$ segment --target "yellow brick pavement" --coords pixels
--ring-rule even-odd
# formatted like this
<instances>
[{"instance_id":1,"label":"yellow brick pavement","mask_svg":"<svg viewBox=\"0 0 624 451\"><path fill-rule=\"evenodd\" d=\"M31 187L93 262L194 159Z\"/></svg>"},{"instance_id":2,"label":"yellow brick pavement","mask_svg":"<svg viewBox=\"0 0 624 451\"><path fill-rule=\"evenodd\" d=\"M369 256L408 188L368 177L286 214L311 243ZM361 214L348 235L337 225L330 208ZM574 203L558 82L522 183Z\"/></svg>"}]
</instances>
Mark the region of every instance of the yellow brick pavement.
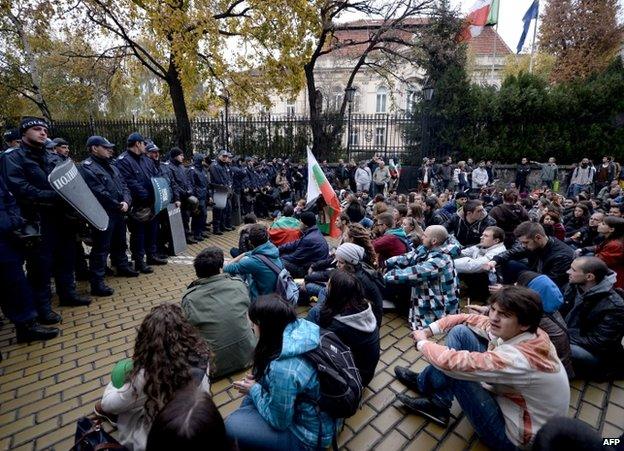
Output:
<instances>
[{"instance_id":1,"label":"yellow brick pavement","mask_svg":"<svg viewBox=\"0 0 624 451\"><path fill-rule=\"evenodd\" d=\"M150 308L163 302L179 302L184 289L193 279L192 257L207 245L215 245L227 250L237 243L238 233L231 232L190 247L183 256L175 258L168 265L154 268L155 272L136 279L110 278L109 283L116 291L113 297L95 299L91 306L82 308L57 308L63 316L60 337L45 343L15 344L13 327L5 320L0 330L0 346L4 359L0 364L0 449L37 450L50 449L66 451L72 446L76 418L89 413L108 381L111 367L117 360L131 355L136 328ZM413 347L405 321L392 313L386 313L381 328L382 353L375 377L365 392L362 409L348 421L338 440L341 448L356 451L371 449L379 450L484 449L456 404L452 410L454 417L446 430L416 416L406 414L394 399L396 393L410 392L393 378L393 366L404 365L420 371L426 364L419 353ZM607 385L573 381L570 413L595 427L606 437L619 436L624 429L624 380ZM238 393L229 386L239 375L212 383L212 391L215 402L224 416L236 409L241 400ZM86 293L86 283L79 283L79 289Z\"/></svg>"}]
</instances>

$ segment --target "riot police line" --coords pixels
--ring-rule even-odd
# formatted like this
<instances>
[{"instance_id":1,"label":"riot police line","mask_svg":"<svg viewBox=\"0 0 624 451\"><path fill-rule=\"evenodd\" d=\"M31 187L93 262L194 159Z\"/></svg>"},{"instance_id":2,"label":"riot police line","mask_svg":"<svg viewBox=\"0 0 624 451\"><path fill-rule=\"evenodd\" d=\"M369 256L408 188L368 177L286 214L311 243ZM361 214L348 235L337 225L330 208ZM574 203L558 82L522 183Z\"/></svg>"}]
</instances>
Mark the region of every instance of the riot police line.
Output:
<instances>
[{"instance_id":1,"label":"riot police line","mask_svg":"<svg viewBox=\"0 0 624 451\"><path fill-rule=\"evenodd\" d=\"M5 140L10 147L0 154L0 288L3 294L0 303L3 313L15 325L17 342L51 339L59 334L58 329L52 326L62 321L61 315L52 309L52 276L60 306L84 306L90 304L91 299L78 293L75 279L89 280L91 296L110 296L115 292L106 282L106 276L133 277L153 272L152 265L167 265L167 257L182 252L187 244L193 244L208 237L207 210L212 207L212 234L220 235L239 224L243 215L254 212L258 217L267 217L286 200L285 191L274 184L276 179L287 167L292 186L287 195L301 195L304 184L303 169L282 161L266 162L252 157L232 159L232 154L225 149L218 152L214 161L200 153L194 155L191 165L185 167L182 149L173 147L162 160L158 145L134 131L127 137L124 149L115 157L115 145L102 136L92 136L85 142L89 157L77 165L71 160L68 142L61 138L49 139L47 121L36 117L25 117L18 128L5 134ZM83 241L91 247L87 258Z\"/></svg>"}]
</instances>

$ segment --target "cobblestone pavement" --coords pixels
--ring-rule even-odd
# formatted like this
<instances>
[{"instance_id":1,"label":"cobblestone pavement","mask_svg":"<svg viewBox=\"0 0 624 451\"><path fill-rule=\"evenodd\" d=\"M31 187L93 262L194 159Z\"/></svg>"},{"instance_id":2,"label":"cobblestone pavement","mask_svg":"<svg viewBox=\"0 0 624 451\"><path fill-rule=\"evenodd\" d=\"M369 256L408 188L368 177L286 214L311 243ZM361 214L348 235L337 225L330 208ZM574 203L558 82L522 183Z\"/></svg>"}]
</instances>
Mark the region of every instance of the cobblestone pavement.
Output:
<instances>
[{"instance_id":1,"label":"cobblestone pavement","mask_svg":"<svg viewBox=\"0 0 624 451\"><path fill-rule=\"evenodd\" d=\"M208 244L220 246L226 251L237 243L239 233L231 232L189 247L183 256L175 258L166 266L154 267L154 273L136 279L112 278L108 281L116 291L113 297L95 299L91 306L79 308L58 308L63 316L61 336L45 343L15 345L13 327L5 321L0 330L0 347L5 360L0 363L0 449L39 450L48 449L67 450L72 446L76 419L91 412L93 404L101 395L114 362L131 355L137 326L152 307L163 302L178 302L185 288L193 279L192 257ZM455 404L452 410L454 418L448 428L444 429L417 416L405 414L394 395L408 390L393 378L393 367L400 364L420 371L426 364L414 347L405 321L394 314L386 313L381 329L381 357L375 378L366 390L362 409L348 421L338 440L342 449L357 450L443 449L450 450L485 448L475 437L473 429ZM591 384L573 381L570 413L599 429L603 437L617 437L624 431L624 380L610 384ZM237 392L229 387L239 375L212 383L212 391L215 402L224 416L236 409L241 400ZM87 290L87 283L81 282L79 288L82 293Z\"/></svg>"}]
</instances>

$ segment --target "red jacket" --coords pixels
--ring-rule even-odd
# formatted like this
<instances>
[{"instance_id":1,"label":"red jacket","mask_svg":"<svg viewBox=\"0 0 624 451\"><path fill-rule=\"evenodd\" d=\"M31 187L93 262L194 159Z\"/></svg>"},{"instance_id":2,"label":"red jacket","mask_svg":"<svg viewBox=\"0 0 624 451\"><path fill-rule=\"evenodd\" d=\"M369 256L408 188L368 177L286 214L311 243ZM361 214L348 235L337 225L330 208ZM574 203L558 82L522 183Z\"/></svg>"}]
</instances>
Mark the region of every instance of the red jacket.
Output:
<instances>
[{"instance_id":1,"label":"red jacket","mask_svg":"<svg viewBox=\"0 0 624 451\"><path fill-rule=\"evenodd\" d=\"M394 234L387 233L373 241L373 246L378 258L378 266L381 268L385 267L385 262L388 258L404 254L409 251L406 241L402 240Z\"/></svg>"},{"instance_id":2,"label":"red jacket","mask_svg":"<svg viewBox=\"0 0 624 451\"><path fill-rule=\"evenodd\" d=\"M615 240L607 240L599 245L596 250L596 256L603 260L611 270L617 273L617 279L614 288L624 288L624 241L620 239Z\"/></svg>"}]
</instances>

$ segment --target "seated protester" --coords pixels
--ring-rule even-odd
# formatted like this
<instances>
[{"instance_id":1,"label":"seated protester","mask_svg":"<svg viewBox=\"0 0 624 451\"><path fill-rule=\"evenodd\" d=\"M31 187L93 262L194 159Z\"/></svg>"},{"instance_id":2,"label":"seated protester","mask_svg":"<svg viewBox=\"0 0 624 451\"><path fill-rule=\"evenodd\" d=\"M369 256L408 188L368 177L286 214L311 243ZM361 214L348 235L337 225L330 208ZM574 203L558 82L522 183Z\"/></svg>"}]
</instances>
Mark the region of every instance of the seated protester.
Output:
<instances>
[{"instance_id":1,"label":"seated protester","mask_svg":"<svg viewBox=\"0 0 624 451\"><path fill-rule=\"evenodd\" d=\"M590 214L589 209L586 205L582 203L577 203L573 211L573 215L565 221L565 225L566 237L570 237L588 225Z\"/></svg>"},{"instance_id":2,"label":"seated protester","mask_svg":"<svg viewBox=\"0 0 624 451\"><path fill-rule=\"evenodd\" d=\"M448 232L454 234L458 242L463 246L471 246L479 243L484 230L488 227L496 225L496 221L488 215L481 201L477 200L470 200L466 202L461 211L457 212L446 224L446 228Z\"/></svg>"},{"instance_id":3,"label":"seated protester","mask_svg":"<svg viewBox=\"0 0 624 451\"><path fill-rule=\"evenodd\" d=\"M454 260L455 266L461 280L464 284L466 291L465 295L471 299L471 301L482 302L486 301L489 296L488 286L489 284L489 272L483 266L495 256L506 251L504 243L505 235L504 231L500 228L496 226L490 226L484 230L479 244L466 248L461 251L460 257Z\"/></svg>"},{"instance_id":4,"label":"seated protester","mask_svg":"<svg viewBox=\"0 0 624 451\"><path fill-rule=\"evenodd\" d=\"M243 253L250 251L252 249L249 243L249 225L257 223L257 219L256 215L252 213L249 213L243 216L243 221L244 225L241 229L239 237L239 243L237 248L231 248L230 255L234 258L238 256Z\"/></svg>"},{"instance_id":5,"label":"seated protester","mask_svg":"<svg viewBox=\"0 0 624 451\"><path fill-rule=\"evenodd\" d=\"M175 449L187 451L202 451L206 449L208 443L211 450L220 451L233 451L237 449L234 442L227 437L223 419L209 393L205 393L192 384L177 392L172 400L162 408L154 420L147 439L146 451L169 451Z\"/></svg>"},{"instance_id":6,"label":"seated protester","mask_svg":"<svg viewBox=\"0 0 624 451\"><path fill-rule=\"evenodd\" d=\"M438 198L435 196L427 196L424 203L424 225L427 227L431 225L445 225L447 222L447 215L443 215L439 213L440 204Z\"/></svg>"},{"instance_id":7,"label":"seated protester","mask_svg":"<svg viewBox=\"0 0 624 451\"><path fill-rule=\"evenodd\" d=\"M570 284L564 295L566 305L571 305L571 310L565 315L571 346L572 363L576 374L580 377L596 379L609 379L620 376L624 367L624 349L621 344L624 333L624 300L614 289L616 274L598 257L579 257L573 261L568 273Z\"/></svg>"},{"instance_id":8,"label":"seated protester","mask_svg":"<svg viewBox=\"0 0 624 451\"><path fill-rule=\"evenodd\" d=\"M508 283L512 280L517 279L517 274L524 270L529 270L543 274L549 277L560 287L564 289L567 284L567 271L573 258L573 250L563 242L555 238L547 236L542 225L527 221L518 226L514 232L519 242L511 249L494 257L487 265L489 269L499 266L502 270L503 280ZM528 265L521 262L524 258L528 259Z\"/></svg>"},{"instance_id":9,"label":"seated protester","mask_svg":"<svg viewBox=\"0 0 624 451\"><path fill-rule=\"evenodd\" d=\"M583 420L563 417L555 417L547 422L537 433L531 447L531 451L552 451L577 450L592 451L622 451L617 448L613 448L603 445L603 439L596 429L595 429Z\"/></svg>"},{"instance_id":10,"label":"seated protester","mask_svg":"<svg viewBox=\"0 0 624 451\"><path fill-rule=\"evenodd\" d=\"M391 213L384 213L377 216L376 224L380 237L373 240L373 246L377 255L377 266L381 268L385 267L385 263L388 258L404 254L410 250L409 242L404 230L400 227L396 227L393 217Z\"/></svg>"},{"instance_id":11,"label":"seated protester","mask_svg":"<svg viewBox=\"0 0 624 451\"><path fill-rule=\"evenodd\" d=\"M608 210L608 216L618 217L622 217L622 206L621 204L611 203Z\"/></svg>"},{"instance_id":12,"label":"seated protester","mask_svg":"<svg viewBox=\"0 0 624 451\"><path fill-rule=\"evenodd\" d=\"M269 239L276 247L296 240L301 237L301 222L294 217L294 209L291 204L286 204L282 210L282 215L273 222L269 230Z\"/></svg>"},{"instance_id":13,"label":"seated protester","mask_svg":"<svg viewBox=\"0 0 624 451\"><path fill-rule=\"evenodd\" d=\"M522 205L518 204L518 192L515 190L507 190L503 195L503 203L492 208L490 215L496 222L497 226L501 228L505 231L505 239L504 243L507 248L511 248L515 242L514 229L521 223L530 219L526 210Z\"/></svg>"},{"instance_id":14,"label":"seated protester","mask_svg":"<svg viewBox=\"0 0 624 451\"><path fill-rule=\"evenodd\" d=\"M488 316L465 314L448 316L431 324L428 328L412 332L419 351L430 364L419 374L397 366L395 372L400 380L421 395L418 399L402 394L396 396L410 411L423 415L444 426L448 425L452 400L456 399L482 442L492 450L510 450L529 446L534 435L551 417L567 415L570 398L570 389L565 370L547 334L538 327L542 314L541 301L536 293L523 287L506 286L491 296ZM432 337L447 332L446 346L427 340Z\"/></svg>"},{"instance_id":15,"label":"seated protester","mask_svg":"<svg viewBox=\"0 0 624 451\"><path fill-rule=\"evenodd\" d=\"M369 266L371 268L377 268L377 255L374 249L370 231L360 224L352 224L349 225L347 233L346 242L355 244L361 246L364 250L364 255L362 262Z\"/></svg>"},{"instance_id":16,"label":"seated protester","mask_svg":"<svg viewBox=\"0 0 624 451\"><path fill-rule=\"evenodd\" d=\"M117 415L118 441L131 451L141 451L145 449L148 433L152 423L161 409L174 398L177 391L185 387L195 379L197 373L203 373L198 384L201 391L209 395L208 361L210 354L208 346L186 319L180 306L166 303L154 307L144 319L137 332L132 359L124 359L117 364L111 374L111 381L106 387L101 401L96 404L95 413L109 419Z\"/></svg>"},{"instance_id":17,"label":"seated protester","mask_svg":"<svg viewBox=\"0 0 624 451\"><path fill-rule=\"evenodd\" d=\"M517 285L526 287L538 293L541 299L544 313L540 322L539 327L547 333L551 341L557 350L557 354L564 366L569 379L574 378L574 373L570 353L570 344L567 332L567 327L563 318L559 310L563 304L563 296L561 292L551 279L546 276L530 271L525 271L519 274ZM499 285L490 289L493 291L503 285ZM486 314L482 312L477 313Z\"/></svg>"},{"instance_id":18,"label":"seated protester","mask_svg":"<svg viewBox=\"0 0 624 451\"><path fill-rule=\"evenodd\" d=\"M253 303L260 296L275 292L278 274L263 261L263 257L268 259L275 264L278 268L283 269L283 264L279 257L279 252L276 246L270 242L267 229L264 224L254 224L249 229L249 241L251 250L239 256L223 267L223 272L235 276L237 275L246 280L249 286L250 297Z\"/></svg>"},{"instance_id":19,"label":"seated protester","mask_svg":"<svg viewBox=\"0 0 624 451\"><path fill-rule=\"evenodd\" d=\"M367 386L373 378L380 354L379 333L379 327L371 306L367 301L364 295L363 288L355 274L339 269L332 274L327 287L327 295L321 307L317 309L316 305L309 313L307 319L317 324L322 328L334 332L342 342L350 348L356 365L361 375L363 387Z\"/></svg>"},{"instance_id":20,"label":"seated protester","mask_svg":"<svg viewBox=\"0 0 624 451\"><path fill-rule=\"evenodd\" d=\"M344 211L349 218L351 223L359 223L365 218L366 214L366 209L362 205L355 194L349 194L347 197L347 203L346 207Z\"/></svg>"},{"instance_id":21,"label":"seated protester","mask_svg":"<svg viewBox=\"0 0 624 451\"><path fill-rule=\"evenodd\" d=\"M198 330L200 335L208 344L214 355L211 377L215 379L249 367L256 341L249 328L247 313L250 303L249 291L246 284L240 279L221 272L224 261L223 251L215 246L209 246L198 254L194 261L195 271L198 279L190 284L183 296L181 306L190 323Z\"/></svg>"},{"instance_id":22,"label":"seated protester","mask_svg":"<svg viewBox=\"0 0 624 451\"><path fill-rule=\"evenodd\" d=\"M407 217L408 211L407 205L403 204L397 204L393 209L392 211L393 217L395 224L399 225L399 227L402 223L403 218Z\"/></svg>"},{"instance_id":23,"label":"seated protester","mask_svg":"<svg viewBox=\"0 0 624 451\"><path fill-rule=\"evenodd\" d=\"M228 436L236 440L240 451L261 449L282 450L317 449L319 445L323 448L329 447L336 430L335 421L326 413L317 411L317 404L320 394L320 387L315 367L303 354L319 347L319 326L303 319L298 319L294 308L275 294L258 299L249 309L249 316L256 334L259 338L254 357L252 374L241 380L234 382L234 387L241 393L246 395L240 407L226 418L225 425Z\"/></svg>"},{"instance_id":24,"label":"seated protester","mask_svg":"<svg viewBox=\"0 0 624 451\"><path fill-rule=\"evenodd\" d=\"M595 256L599 258L605 262L609 268L615 272L617 277L615 284L615 288L624 288L624 219L611 216L606 216L598 227L598 232L604 237L604 241L597 246L595 252Z\"/></svg>"},{"instance_id":25,"label":"seated protester","mask_svg":"<svg viewBox=\"0 0 624 451\"><path fill-rule=\"evenodd\" d=\"M413 249L417 247L422 243L421 239L423 231L420 225L414 217L410 216L403 218L401 225L410 243L410 247Z\"/></svg>"},{"instance_id":26,"label":"seated protester","mask_svg":"<svg viewBox=\"0 0 624 451\"><path fill-rule=\"evenodd\" d=\"M561 222L559 214L553 210L548 210L538 221L543 227L547 235L547 236L551 236L563 241L565 240L566 232L565 228Z\"/></svg>"},{"instance_id":27,"label":"seated protester","mask_svg":"<svg viewBox=\"0 0 624 451\"><path fill-rule=\"evenodd\" d=\"M325 239L317 227L314 213L308 211L301 213L301 223L302 237L295 241L279 246L279 252L285 267L286 267L294 279L304 277L312 263L326 259L329 253L329 247Z\"/></svg>"},{"instance_id":28,"label":"seated protester","mask_svg":"<svg viewBox=\"0 0 624 451\"><path fill-rule=\"evenodd\" d=\"M451 245L447 242L449 236L444 226L429 226L423 233L423 244L414 251L404 255L390 258L386 262L387 271L384 275L384 279L388 285L405 283L411 285L411 301L418 304L418 317L427 325L448 314L458 313L458 280L452 256L453 252L458 250L458 245Z\"/></svg>"},{"instance_id":29,"label":"seated protester","mask_svg":"<svg viewBox=\"0 0 624 451\"><path fill-rule=\"evenodd\" d=\"M577 249L577 254L584 255L588 253L595 253L595 247L602 242L604 238L598 232L598 227L605 216L603 212L595 212L590 216L588 225L582 228L565 240L565 243Z\"/></svg>"}]
</instances>

